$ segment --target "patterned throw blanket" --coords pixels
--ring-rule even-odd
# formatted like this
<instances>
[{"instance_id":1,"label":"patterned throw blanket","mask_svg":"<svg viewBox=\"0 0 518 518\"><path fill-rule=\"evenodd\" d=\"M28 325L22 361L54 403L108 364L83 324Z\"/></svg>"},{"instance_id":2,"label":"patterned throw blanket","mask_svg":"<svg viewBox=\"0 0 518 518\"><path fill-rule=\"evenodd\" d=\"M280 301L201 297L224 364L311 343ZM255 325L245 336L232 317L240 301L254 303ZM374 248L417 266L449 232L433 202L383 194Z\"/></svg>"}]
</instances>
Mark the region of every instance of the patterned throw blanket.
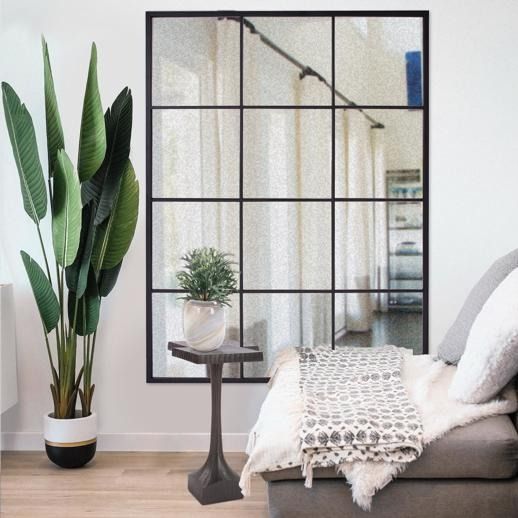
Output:
<instances>
[{"instance_id":1,"label":"patterned throw blanket","mask_svg":"<svg viewBox=\"0 0 518 518\"><path fill-rule=\"evenodd\" d=\"M354 461L379 461L405 463L415 460L423 451L423 429L417 410L410 401L401 379L402 351L394 346L388 345L376 348L338 347L333 351L327 346L297 349L299 355L300 381L303 403L303 419L300 433L303 455L303 473L306 478L306 486L311 488L313 467L331 467Z\"/></svg>"}]
</instances>

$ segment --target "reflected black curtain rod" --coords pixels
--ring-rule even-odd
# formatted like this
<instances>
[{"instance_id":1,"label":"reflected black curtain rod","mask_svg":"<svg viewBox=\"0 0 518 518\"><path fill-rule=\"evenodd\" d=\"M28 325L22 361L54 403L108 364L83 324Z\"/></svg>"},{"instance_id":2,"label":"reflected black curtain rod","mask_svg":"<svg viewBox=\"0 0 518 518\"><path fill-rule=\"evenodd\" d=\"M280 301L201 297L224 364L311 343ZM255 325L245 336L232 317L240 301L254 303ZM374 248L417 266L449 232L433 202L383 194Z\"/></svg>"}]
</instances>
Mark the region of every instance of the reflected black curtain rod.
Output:
<instances>
[{"instance_id":1,"label":"reflected black curtain rod","mask_svg":"<svg viewBox=\"0 0 518 518\"><path fill-rule=\"evenodd\" d=\"M283 49L276 44L256 28L252 22L245 18L243 18L243 23L245 27L247 27L252 34L257 34L262 42L295 66L300 69L299 78L302 79L307 76L314 76L333 92L333 86L320 74L310 67L303 64ZM361 109L357 109L372 125L372 129L385 129L384 125L370 116ZM342 93L335 88L334 91L335 95L345 102L349 106L357 106L357 104L348 98ZM227 19L239 22L240 18L238 17L228 16L226 17L221 17L218 19Z\"/></svg>"}]
</instances>

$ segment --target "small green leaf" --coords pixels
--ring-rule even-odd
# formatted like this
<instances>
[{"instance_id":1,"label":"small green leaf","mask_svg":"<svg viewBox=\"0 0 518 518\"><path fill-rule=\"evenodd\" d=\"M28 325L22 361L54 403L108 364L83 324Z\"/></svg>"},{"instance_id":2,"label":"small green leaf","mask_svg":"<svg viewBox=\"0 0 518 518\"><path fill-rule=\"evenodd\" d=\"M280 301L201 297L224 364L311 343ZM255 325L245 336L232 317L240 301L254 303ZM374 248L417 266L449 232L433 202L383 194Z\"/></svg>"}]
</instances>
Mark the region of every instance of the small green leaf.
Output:
<instances>
[{"instance_id":1,"label":"small green leaf","mask_svg":"<svg viewBox=\"0 0 518 518\"><path fill-rule=\"evenodd\" d=\"M131 163L128 159L119 190L116 195L110 217L98 227L92 255L92 263L96 272L112 269L121 262L129 247L133 238L138 216L139 186Z\"/></svg>"},{"instance_id":2,"label":"small green leaf","mask_svg":"<svg viewBox=\"0 0 518 518\"><path fill-rule=\"evenodd\" d=\"M106 150L106 133L103 112L98 85L97 74L97 53L95 44L92 44L90 61L83 105L80 133L78 160L78 173L81 182L87 181L97 172L103 161Z\"/></svg>"},{"instance_id":3,"label":"small green leaf","mask_svg":"<svg viewBox=\"0 0 518 518\"><path fill-rule=\"evenodd\" d=\"M21 251L22 258L31 286L45 330L48 333L56 327L60 317L60 308L59 303L49 280L39 265L26 252Z\"/></svg>"},{"instance_id":4,"label":"small green leaf","mask_svg":"<svg viewBox=\"0 0 518 518\"><path fill-rule=\"evenodd\" d=\"M54 166L57 156L58 150L65 149L64 139L62 126L56 96L49 55L48 48L46 41L42 37L42 44L44 67L44 81L45 103L46 124L47 138L48 166L49 176L53 177Z\"/></svg>"},{"instance_id":5,"label":"small green leaf","mask_svg":"<svg viewBox=\"0 0 518 518\"><path fill-rule=\"evenodd\" d=\"M29 217L37 224L45 217L47 208L47 195L44 177L38 151L33 123L30 114L13 89L8 83L2 82L2 93L5 119L16 165L18 170L23 200L24 208Z\"/></svg>"},{"instance_id":6,"label":"small green leaf","mask_svg":"<svg viewBox=\"0 0 518 518\"><path fill-rule=\"evenodd\" d=\"M56 261L63 267L71 265L74 261L78 250L81 227L81 200L79 180L71 162L64 150L59 150L57 157L55 170L54 183L53 216L52 221L53 242Z\"/></svg>"}]
</instances>

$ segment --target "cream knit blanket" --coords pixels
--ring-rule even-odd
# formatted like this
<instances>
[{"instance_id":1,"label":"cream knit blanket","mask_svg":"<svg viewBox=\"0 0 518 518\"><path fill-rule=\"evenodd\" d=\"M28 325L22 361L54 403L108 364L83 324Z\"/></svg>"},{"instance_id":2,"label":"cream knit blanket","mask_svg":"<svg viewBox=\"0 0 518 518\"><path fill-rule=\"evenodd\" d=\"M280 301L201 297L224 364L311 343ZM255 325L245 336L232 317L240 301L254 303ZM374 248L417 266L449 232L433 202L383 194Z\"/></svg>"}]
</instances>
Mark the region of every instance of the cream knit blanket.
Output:
<instances>
[{"instance_id":1,"label":"cream knit blanket","mask_svg":"<svg viewBox=\"0 0 518 518\"><path fill-rule=\"evenodd\" d=\"M250 434L247 450L249 458L242 472L240 485L245 496L250 494L250 476L264 472L280 470L303 465L303 451L300 437L304 408L300 387L300 374L298 354L293 347L281 352L271 370L270 391L262 406L258 420ZM465 404L449 398L447 392L456 368L426 355L413 356L403 349L402 379L410 400L420 413L423 430L423 442L425 446L455 428L489 416L512 413L517 409L516 393L512 387L505 389L499 398L484 404ZM344 462L336 470L344 475L351 487L353 500L365 510L369 509L374 495L405 469L408 463L396 462L355 461L350 463Z\"/></svg>"}]
</instances>

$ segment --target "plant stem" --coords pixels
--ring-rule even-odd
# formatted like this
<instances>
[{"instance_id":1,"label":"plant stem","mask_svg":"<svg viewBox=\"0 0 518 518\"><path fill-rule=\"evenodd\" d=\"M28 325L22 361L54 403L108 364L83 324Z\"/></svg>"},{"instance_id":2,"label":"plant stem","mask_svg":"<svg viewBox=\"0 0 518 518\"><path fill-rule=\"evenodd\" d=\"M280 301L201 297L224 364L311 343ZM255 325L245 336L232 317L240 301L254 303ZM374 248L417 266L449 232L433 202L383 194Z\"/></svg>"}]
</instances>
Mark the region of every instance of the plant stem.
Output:
<instances>
[{"instance_id":1,"label":"plant stem","mask_svg":"<svg viewBox=\"0 0 518 518\"><path fill-rule=\"evenodd\" d=\"M45 248L42 237L39 223L36 225L39 239L46 267L48 278L52 286L52 277L51 277L49 265Z\"/></svg>"},{"instance_id":2,"label":"plant stem","mask_svg":"<svg viewBox=\"0 0 518 518\"><path fill-rule=\"evenodd\" d=\"M52 371L53 374L55 369L54 365L49 342L47 334L44 326L43 325L44 336L46 344L46 347L50 364Z\"/></svg>"}]
</instances>

